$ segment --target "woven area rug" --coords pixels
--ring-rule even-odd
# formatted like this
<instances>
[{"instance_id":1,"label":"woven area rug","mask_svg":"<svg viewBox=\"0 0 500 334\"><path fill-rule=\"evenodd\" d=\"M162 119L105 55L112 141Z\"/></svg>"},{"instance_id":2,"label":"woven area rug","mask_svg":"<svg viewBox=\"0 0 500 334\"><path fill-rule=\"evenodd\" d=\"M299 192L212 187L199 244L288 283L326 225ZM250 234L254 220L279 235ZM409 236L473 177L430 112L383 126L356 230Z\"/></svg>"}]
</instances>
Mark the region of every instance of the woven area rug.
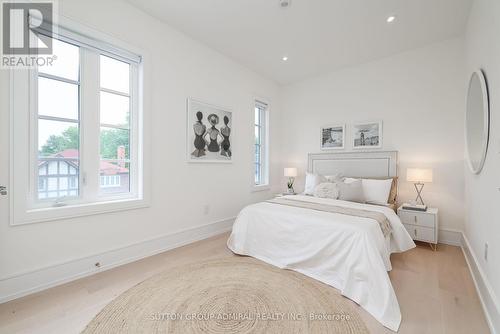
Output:
<instances>
[{"instance_id":1,"label":"woven area rug","mask_svg":"<svg viewBox=\"0 0 500 334\"><path fill-rule=\"evenodd\" d=\"M243 257L234 257L226 259L207 261L183 266L155 275L125 292L109 304L92 320L83 333L215 333L368 333L367 329L357 313L336 290L324 284L293 271L280 269L251 258Z\"/></svg>"}]
</instances>

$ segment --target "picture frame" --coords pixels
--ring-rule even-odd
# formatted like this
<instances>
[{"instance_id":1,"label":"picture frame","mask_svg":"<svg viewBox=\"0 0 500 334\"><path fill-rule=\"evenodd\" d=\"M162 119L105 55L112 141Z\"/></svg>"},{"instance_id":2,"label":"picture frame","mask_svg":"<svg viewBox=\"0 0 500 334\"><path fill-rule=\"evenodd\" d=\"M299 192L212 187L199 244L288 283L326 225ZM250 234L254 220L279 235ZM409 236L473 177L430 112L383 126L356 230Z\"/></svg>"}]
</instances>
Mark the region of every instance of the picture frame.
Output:
<instances>
[{"instance_id":1,"label":"picture frame","mask_svg":"<svg viewBox=\"0 0 500 334\"><path fill-rule=\"evenodd\" d=\"M352 144L353 149L378 149L382 148L383 134L383 121L368 121L366 122L360 122L352 124Z\"/></svg>"},{"instance_id":2,"label":"picture frame","mask_svg":"<svg viewBox=\"0 0 500 334\"><path fill-rule=\"evenodd\" d=\"M227 108L210 104L193 98L187 98L186 151L187 162L200 163L232 163L233 155L233 147L232 142L233 136L233 126L232 111Z\"/></svg>"},{"instance_id":3,"label":"picture frame","mask_svg":"<svg viewBox=\"0 0 500 334\"><path fill-rule=\"evenodd\" d=\"M332 125L322 126L320 132L320 150L341 150L345 148L345 131L346 127L345 124L336 124Z\"/></svg>"}]
</instances>

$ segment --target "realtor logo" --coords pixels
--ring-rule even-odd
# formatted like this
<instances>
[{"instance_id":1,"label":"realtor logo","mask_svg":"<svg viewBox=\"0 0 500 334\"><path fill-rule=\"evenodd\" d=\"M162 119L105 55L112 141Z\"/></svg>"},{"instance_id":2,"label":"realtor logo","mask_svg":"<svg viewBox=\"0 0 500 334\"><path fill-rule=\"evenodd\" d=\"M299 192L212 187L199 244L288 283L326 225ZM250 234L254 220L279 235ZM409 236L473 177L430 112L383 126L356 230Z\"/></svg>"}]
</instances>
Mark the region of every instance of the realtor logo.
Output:
<instances>
[{"instance_id":1,"label":"realtor logo","mask_svg":"<svg viewBox=\"0 0 500 334\"><path fill-rule=\"evenodd\" d=\"M53 4L49 2L37 3L6 2L2 4L3 14L3 55L27 55L48 54L52 54L52 34ZM43 28L44 34L41 34L37 29Z\"/></svg>"},{"instance_id":2,"label":"realtor logo","mask_svg":"<svg viewBox=\"0 0 500 334\"><path fill-rule=\"evenodd\" d=\"M52 66L53 62L57 57L53 54L52 39L54 32L54 3L50 1L45 1L41 2L2 2L2 55L0 68L32 68L36 66Z\"/></svg>"}]
</instances>

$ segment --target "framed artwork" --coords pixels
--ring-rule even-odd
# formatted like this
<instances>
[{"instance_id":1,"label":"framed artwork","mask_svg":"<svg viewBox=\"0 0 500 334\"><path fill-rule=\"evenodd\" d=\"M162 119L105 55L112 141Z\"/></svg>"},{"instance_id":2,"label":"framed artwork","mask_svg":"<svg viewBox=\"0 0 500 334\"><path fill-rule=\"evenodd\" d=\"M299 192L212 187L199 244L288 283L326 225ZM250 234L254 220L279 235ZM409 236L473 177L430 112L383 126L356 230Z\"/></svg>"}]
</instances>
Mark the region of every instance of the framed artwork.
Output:
<instances>
[{"instance_id":1,"label":"framed artwork","mask_svg":"<svg viewBox=\"0 0 500 334\"><path fill-rule=\"evenodd\" d=\"M187 156L188 162L205 162L228 163L232 162L233 151L232 140L233 136L232 127L232 112L227 109L209 104L190 98L187 102Z\"/></svg>"},{"instance_id":2,"label":"framed artwork","mask_svg":"<svg viewBox=\"0 0 500 334\"><path fill-rule=\"evenodd\" d=\"M345 125L333 125L329 126L321 127L321 150L325 150L344 149L345 137Z\"/></svg>"},{"instance_id":3,"label":"framed artwork","mask_svg":"<svg viewBox=\"0 0 500 334\"><path fill-rule=\"evenodd\" d=\"M375 121L373 122L369 122L357 123L353 125L353 149L373 149L382 147L382 121Z\"/></svg>"}]
</instances>

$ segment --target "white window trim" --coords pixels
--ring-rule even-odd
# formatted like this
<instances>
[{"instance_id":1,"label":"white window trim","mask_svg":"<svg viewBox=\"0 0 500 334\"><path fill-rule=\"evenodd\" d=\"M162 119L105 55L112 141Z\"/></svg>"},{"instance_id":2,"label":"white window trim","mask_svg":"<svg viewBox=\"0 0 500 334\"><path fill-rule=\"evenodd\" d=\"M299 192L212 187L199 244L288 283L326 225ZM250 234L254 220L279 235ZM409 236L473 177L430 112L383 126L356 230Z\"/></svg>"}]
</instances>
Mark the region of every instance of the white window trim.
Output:
<instances>
[{"instance_id":1,"label":"white window trim","mask_svg":"<svg viewBox=\"0 0 500 334\"><path fill-rule=\"evenodd\" d=\"M261 165L264 160L264 172L262 176L266 182L259 184L255 184L254 178L255 160L255 153L253 153L252 160L252 192L266 191L271 189L270 180L270 166L269 159L270 141L269 130L270 108L270 104L268 100L264 98L258 97L254 97L252 107L252 126L255 127L255 107L257 103L266 105L265 117L264 124L264 145L261 145L261 149L263 150L261 158ZM251 150L254 152L254 149Z\"/></svg>"},{"instance_id":2,"label":"white window trim","mask_svg":"<svg viewBox=\"0 0 500 334\"><path fill-rule=\"evenodd\" d=\"M29 95L33 90L29 88L30 77L33 71L11 69L9 72L10 76L10 148L10 215L10 225L20 225L64 219L120 211L149 207L150 203L149 160L149 155L145 155L144 149L145 133L144 125L143 68L145 56L140 48L134 47L114 38L61 16L58 23L68 31L76 31L85 36L89 36L105 45L112 45L119 49L128 51L132 54L142 54L142 61L135 72L138 90L135 95L136 99L132 102L137 105L137 122L132 122L130 132L137 144L133 153L138 159L134 159L136 166L132 166L132 172L139 173L137 178L131 174L130 179L137 179L137 193L128 197L119 196L115 197L107 197L101 201L86 203L82 202L76 203L69 201L60 207L54 206L36 208L29 203L31 189L34 189L36 179L33 175L34 169L30 163L35 156L33 152L33 143L34 139L31 130L33 123L33 113L30 109ZM81 183L84 174L80 173L79 185ZM86 138L81 138L82 143Z\"/></svg>"}]
</instances>

